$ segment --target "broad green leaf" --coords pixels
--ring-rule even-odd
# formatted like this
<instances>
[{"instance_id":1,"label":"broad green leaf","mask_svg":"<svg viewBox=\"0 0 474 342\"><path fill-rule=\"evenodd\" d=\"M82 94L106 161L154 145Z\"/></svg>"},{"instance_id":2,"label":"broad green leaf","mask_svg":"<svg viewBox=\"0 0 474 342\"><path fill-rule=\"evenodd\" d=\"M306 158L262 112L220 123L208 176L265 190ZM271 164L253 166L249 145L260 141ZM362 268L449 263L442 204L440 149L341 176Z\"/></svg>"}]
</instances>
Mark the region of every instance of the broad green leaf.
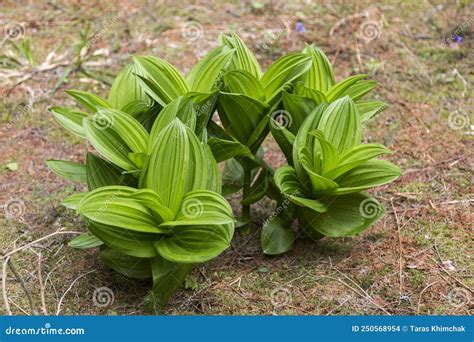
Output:
<instances>
[{"instance_id":1,"label":"broad green leaf","mask_svg":"<svg viewBox=\"0 0 474 342\"><path fill-rule=\"evenodd\" d=\"M332 237L337 237L352 236L361 232L367 228L380 218L384 212L383 207L375 199L361 193L346 195L328 198L324 201L328 204L328 210L324 213L315 212L309 209L305 209L301 211L304 216L309 227L324 235Z\"/></svg>"},{"instance_id":2,"label":"broad green leaf","mask_svg":"<svg viewBox=\"0 0 474 342\"><path fill-rule=\"evenodd\" d=\"M296 95L313 100L314 101L318 104L325 102L329 102L325 94L322 92L318 90L312 89L306 86L305 86L303 82L299 81L294 86L294 91Z\"/></svg>"},{"instance_id":3,"label":"broad green leaf","mask_svg":"<svg viewBox=\"0 0 474 342\"><path fill-rule=\"evenodd\" d=\"M216 89L216 83L218 83L223 71L228 67L235 51L224 46L216 48L211 51L203 58L196 63L187 76L186 81L190 90L200 92L210 92Z\"/></svg>"},{"instance_id":4,"label":"broad green leaf","mask_svg":"<svg viewBox=\"0 0 474 342\"><path fill-rule=\"evenodd\" d=\"M112 185L126 185L133 186L133 180L125 175L121 174L123 170L118 167L95 155L89 152L86 157L86 172L88 188L90 191L102 187Z\"/></svg>"},{"instance_id":5,"label":"broad green leaf","mask_svg":"<svg viewBox=\"0 0 474 342\"><path fill-rule=\"evenodd\" d=\"M385 103L380 101L368 101L360 100L356 102L356 107L361 119L361 123L367 122L369 120L373 117L387 108L389 106Z\"/></svg>"},{"instance_id":6,"label":"broad green leaf","mask_svg":"<svg viewBox=\"0 0 474 342\"><path fill-rule=\"evenodd\" d=\"M324 174L326 178L334 179L338 177L353 168L367 161L380 155L387 154L391 154L392 152L382 145L378 144L361 144L350 149L342 155L339 159L337 166L331 169L326 173Z\"/></svg>"},{"instance_id":7,"label":"broad green leaf","mask_svg":"<svg viewBox=\"0 0 474 342\"><path fill-rule=\"evenodd\" d=\"M309 178L313 192L316 193L324 193L332 191L338 187L337 182L322 176L313 170L313 166L306 160L301 160L301 164L306 172Z\"/></svg>"},{"instance_id":8,"label":"broad green leaf","mask_svg":"<svg viewBox=\"0 0 474 342\"><path fill-rule=\"evenodd\" d=\"M122 110L132 103L137 101L141 101L149 105L150 100L141 84L140 80L136 75L146 76L145 74L139 66L135 63L130 63L124 67L115 79L109 91L107 101L114 109Z\"/></svg>"},{"instance_id":9,"label":"broad green leaf","mask_svg":"<svg viewBox=\"0 0 474 342\"><path fill-rule=\"evenodd\" d=\"M93 117L96 124L102 120L115 132L116 132L127 145L133 153L147 153L148 133L142 125L135 119L131 116L119 110L113 109L99 109L97 113Z\"/></svg>"},{"instance_id":10,"label":"broad green leaf","mask_svg":"<svg viewBox=\"0 0 474 342\"><path fill-rule=\"evenodd\" d=\"M60 204L67 208L70 209L76 210L79 203L86 194L87 193L75 193L77 194L73 194L65 198Z\"/></svg>"},{"instance_id":11,"label":"broad green leaf","mask_svg":"<svg viewBox=\"0 0 474 342\"><path fill-rule=\"evenodd\" d=\"M275 183L282 193L286 195L297 196L303 196L307 195L306 191L300 182L293 167L286 165L276 170L274 177Z\"/></svg>"},{"instance_id":12,"label":"broad green leaf","mask_svg":"<svg viewBox=\"0 0 474 342\"><path fill-rule=\"evenodd\" d=\"M243 169L241 165L235 158L231 158L225 162L224 169L222 175L222 194L225 196L229 195L238 191L242 188L243 184Z\"/></svg>"},{"instance_id":13,"label":"broad green leaf","mask_svg":"<svg viewBox=\"0 0 474 342\"><path fill-rule=\"evenodd\" d=\"M86 169L85 165L74 162L62 160L48 160L46 163L51 170L58 175L66 179L77 182L85 183L87 179L86 176Z\"/></svg>"},{"instance_id":14,"label":"broad green leaf","mask_svg":"<svg viewBox=\"0 0 474 342\"><path fill-rule=\"evenodd\" d=\"M157 256L157 252L154 248L154 243L164 236L162 234L148 233L132 230L122 228L115 225L109 225L91 221L87 219L89 230L109 247L126 255L141 258L147 258ZM120 220L120 216L115 219Z\"/></svg>"},{"instance_id":15,"label":"broad green leaf","mask_svg":"<svg viewBox=\"0 0 474 342\"><path fill-rule=\"evenodd\" d=\"M140 71L137 75L141 81L141 83L147 94L162 106L164 106L179 96L183 95L189 90L183 77L175 67L169 63L161 59L150 56L134 56L133 61Z\"/></svg>"},{"instance_id":16,"label":"broad green leaf","mask_svg":"<svg viewBox=\"0 0 474 342\"><path fill-rule=\"evenodd\" d=\"M234 222L229 224L215 225L201 225L183 226L179 225L174 227L170 235L158 241L155 245L155 247L160 255L169 261L194 264L208 261L216 257L229 247L234 230Z\"/></svg>"},{"instance_id":17,"label":"broad green leaf","mask_svg":"<svg viewBox=\"0 0 474 342\"><path fill-rule=\"evenodd\" d=\"M175 227L171 235L177 234L177 231L182 229L178 226L211 225L224 225L234 223L234 218L232 213L232 209L227 201L220 195L214 192L206 190L197 190L187 193L183 199L181 207L179 211L176 215L173 221L162 222L159 227ZM233 233L233 230L227 233L222 237L225 238L230 239Z\"/></svg>"},{"instance_id":18,"label":"broad green leaf","mask_svg":"<svg viewBox=\"0 0 474 342\"><path fill-rule=\"evenodd\" d=\"M97 247L103 245L103 242L95 236L91 234L82 234L77 236L67 243L70 248L85 249Z\"/></svg>"},{"instance_id":19,"label":"broad green leaf","mask_svg":"<svg viewBox=\"0 0 474 342\"><path fill-rule=\"evenodd\" d=\"M233 32L231 32L229 37L223 34L219 35L219 41L220 45L225 45L232 49L235 49L235 52L232 57L231 64L229 68L232 70L242 70L247 72L256 78L257 80L260 79L262 74L261 69L255 57L252 53L247 47L239 36Z\"/></svg>"},{"instance_id":20,"label":"broad green leaf","mask_svg":"<svg viewBox=\"0 0 474 342\"><path fill-rule=\"evenodd\" d=\"M184 124L178 119L174 119L169 125L164 128L158 136L151 154L146 175L146 183L147 187L157 192L162 200L164 205L169 208L176 214L179 209L183 198L185 194L188 176L191 166L190 164L192 159L190 145L187 131Z\"/></svg>"},{"instance_id":21,"label":"broad green leaf","mask_svg":"<svg viewBox=\"0 0 474 342\"><path fill-rule=\"evenodd\" d=\"M312 64L310 68L307 73L305 82L308 87L312 89L324 92L328 91L335 83L335 79L333 70L330 62L327 57L322 50L317 47L313 45L307 45L302 52L312 57Z\"/></svg>"},{"instance_id":22,"label":"broad green leaf","mask_svg":"<svg viewBox=\"0 0 474 342\"><path fill-rule=\"evenodd\" d=\"M338 178L336 180L340 187L332 192L335 194L345 194L359 191L386 184L391 182L401 176L401 171L397 166L387 161L374 159L375 160L370 160L352 169Z\"/></svg>"},{"instance_id":23,"label":"broad green leaf","mask_svg":"<svg viewBox=\"0 0 474 342\"><path fill-rule=\"evenodd\" d=\"M178 118L184 123L194 130L196 122L196 113L193 107L192 99L188 97L184 97L180 96L172 101L162 109L159 115L155 121L151 130L148 145L148 153L152 153L151 152L154 146L159 135L163 130L167 126L174 120Z\"/></svg>"},{"instance_id":24,"label":"broad green leaf","mask_svg":"<svg viewBox=\"0 0 474 342\"><path fill-rule=\"evenodd\" d=\"M368 93L377 86L377 82L376 81L366 80L360 80L349 87L342 92L339 96L339 97L348 96L354 101L356 101L362 98L362 97Z\"/></svg>"},{"instance_id":25,"label":"broad green leaf","mask_svg":"<svg viewBox=\"0 0 474 342\"><path fill-rule=\"evenodd\" d=\"M347 78L340 82L334 85L326 94L327 98L329 102L332 102L343 96L343 95L351 86L367 77L369 75L362 74L364 75L357 75Z\"/></svg>"},{"instance_id":26,"label":"broad green leaf","mask_svg":"<svg viewBox=\"0 0 474 342\"><path fill-rule=\"evenodd\" d=\"M306 181L309 180L307 176L299 159L300 159L299 154L301 149L307 146L311 146L311 144L314 140L316 138L308 134L311 130L317 129L322 116L324 113L328 105L326 103L322 103L315 108L307 117L301 126L296 135L293 145L292 157L294 166L299 179L302 181Z\"/></svg>"},{"instance_id":27,"label":"broad green leaf","mask_svg":"<svg viewBox=\"0 0 474 342\"><path fill-rule=\"evenodd\" d=\"M361 127L360 118L354 103L348 96L346 96L331 103L324 112L318 125L318 129L322 131L327 140L335 146L338 153L342 153L352 147L360 144L361 140Z\"/></svg>"},{"instance_id":28,"label":"broad green leaf","mask_svg":"<svg viewBox=\"0 0 474 342\"><path fill-rule=\"evenodd\" d=\"M292 249L294 242L295 238L293 230L291 228L291 222L285 222L280 216L275 216L269 220L263 225L261 233L261 246L264 254L271 255L275 255L283 253L288 251Z\"/></svg>"},{"instance_id":29,"label":"broad green leaf","mask_svg":"<svg viewBox=\"0 0 474 342\"><path fill-rule=\"evenodd\" d=\"M271 65L261 78L261 83L264 89L265 96L268 102L281 90L284 85L296 79L308 71L312 64L311 57L301 53L291 53L281 58Z\"/></svg>"},{"instance_id":30,"label":"broad green leaf","mask_svg":"<svg viewBox=\"0 0 474 342\"><path fill-rule=\"evenodd\" d=\"M157 219L157 223L160 223L166 221L172 220L174 217L174 213L170 209L163 205L162 201L158 194L154 191L149 189L140 189L135 192L129 195L130 198L134 199L148 207L155 214Z\"/></svg>"},{"instance_id":31,"label":"broad green leaf","mask_svg":"<svg viewBox=\"0 0 474 342\"><path fill-rule=\"evenodd\" d=\"M194 106L196 118L196 125L195 132L197 136L201 139L207 132L207 128L216 109L218 96L218 91L213 91L215 92L205 93L191 92L186 95L192 98Z\"/></svg>"},{"instance_id":32,"label":"broad green leaf","mask_svg":"<svg viewBox=\"0 0 474 342\"><path fill-rule=\"evenodd\" d=\"M193 266L192 264L186 264L174 263L164 259L161 257L156 257L151 260L151 265L153 281L153 289L149 292L154 304L154 311L158 313L163 309L171 297L184 282L186 277L191 270Z\"/></svg>"},{"instance_id":33,"label":"broad green leaf","mask_svg":"<svg viewBox=\"0 0 474 342\"><path fill-rule=\"evenodd\" d=\"M265 139L269 132L269 126L268 124L270 120L270 116L266 115L265 114L257 125L247 141L246 145L249 147L252 153L256 153Z\"/></svg>"},{"instance_id":34,"label":"broad green leaf","mask_svg":"<svg viewBox=\"0 0 474 342\"><path fill-rule=\"evenodd\" d=\"M251 153L248 147L235 140L225 140L213 137L208 140L208 145L210 146L213 155L217 162L224 161L237 156L251 156Z\"/></svg>"},{"instance_id":35,"label":"broad green leaf","mask_svg":"<svg viewBox=\"0 0 474 342\"><path fill-rule=\"evenodd\" d=\"M313 135L317 140L314 145L313 158L321 158L319 171L318 171L321 175L325 175L327 170L333 169L338 163L339 159L338 154L334 145L327 140L324 135L320 130L311 131L309 134ZM316 165L316 159L312 162Z\"/></svg>"},{"instance_id":36,"label":"broad green leaf","mask_svg":"<svg viewBox=\"0 0 474 342\"><path fill-rule=\"evenodd\" d=\"M286 128L294 134L296 134L304 121L309 114L313 111L316 106L316 102L312 99L311 99L297 95L291 94L283 90L282 95L282 101L284 109L288 112L291 119L291 125Z\"/></svg>"},{"instance_id":37,"label":"broad green leaf","mask_svg":"<svg viewBox=\"0 0 474 342\"><path fill-rule=\"evenodd\" d=\"M232 70L225 73L223 77L225 86L226 88L226 92L246 95L254 99L260 100L264 100L264 91L262 86L257 78L249 73L243 70Z\"/></svg>"},{"instance_id":38,"label":"broad green leaf","mask_svg":"<svg viewBox=\"0 0 474 342\"><path fill-rule=\"evenodd\" d=\"M88 92L77 90L65 90L65 92L73 97L82 105L87 109L93 113L94 113L100 108L111 108L110 104L102 98L94 94Z\"/></svg>"},{"instance_id":39,"label":"broad green leaf","mask_svg":"<svg viewBox=\"0 0 474 342\"><path fill-rule=\"evenodd\" d=\"M55 107L51 107L49 110L52 112L55 118L58 122L60 124L69 131L74 134L82 138L85 138L85 135L82 124L84 118L88 116L88 114L71 108Z\"/></svg>"},{"instance_id":40,"label":"broad green leaf","mask_svg":"<svg viewBox=\"0 0 474 342\"><path fill-rule=\"evenodd\" d=\"M219 94L218 107L218 111L222 122L226 130L230 134L243 144L246 144L265 115L268 106L264 103L244 95L223 92Z\"/></svg>"},{"instance_id":41,"label":"broad green leaf","mask_svg":"<svg viewBox=\"0 0 474 342\"><path fill-rule=\"evenodd\" d=\"M265 196L267 192L269 185L269 179L270 175L268 171L261 169L260 173L253 183L252 183L250 188L249 195L243 198L241 202L242 205L246 205L251 204L257 202Z\"/></svg>"},{"instance_id":42,"label":"broad green leaf","mask_svg":"<svg viewBox=\"0 0 474 342\"><path fill-rule=\"evenodd\" d=\"M105 264L106 264L110 267L117 272L130 278L141 279L148 279L152 277L150 261L152 259L146 258L141 258L129 256L119 252L111 248L104 247L106 248L101 248L101 257Z\"/></svg>"},{"instance_id":43,"label":"broad green leaf","mask_svg":"<svg viewBox=\"0 0 474 342\"><path fill-rule=\"evenodd\" d=\"M209 191L200 190L189 192L183 200L181 208L174 221L165 222L160 225L172 229L168 235L156 243L155 246L159 254L169 261L188 263L197 263L207 261L215 257L224 251L230 244L234 231L234 219L231 207L225 199L216 193Z\"/></svg>"},{"instance_id":44,"label":"broad green leaf","mask_svg":"<svg viewBox=\"0 0 474 342\"><path fill-rule=\"evenodd\" d=\"M269 126L273 137L279 146L286 158L288 164L293 165L293 159L292 152L293 144L295 140L295 135L286 128L276 121L277 120L270 119L271 121Z\"/></svg>"},{"instance_id":45,"label":"broad green leaf","mask_svg":"<svg viewBox=\"0 0 474 342\"><path fill-rule=\"evenodd\" d=\"M78 206L77 211L88 219L94 222L135 231L147 233L159 233L165 231L159 228L151 210L143 204L129 197L129 195L137 191L137 189L124 186L107 186L93 190L83 197ZM104 241L98 234L95 234Z\"/></svg>"},{"instance_id":46,"label":"broad green leaf","mask_svg":"<svg viewBox=\"0 0 474 342\"><path fill-rule=\"evenodd\" d=\"M123 140L112 128L107 125L103 126L99 124L97 118L88 117L84 119L83 124L84 129L87 139L102 156L116 165L128 171L135 170L136 166L129 160L128 155L132 151Z\"/></svg>"}]
</instances>

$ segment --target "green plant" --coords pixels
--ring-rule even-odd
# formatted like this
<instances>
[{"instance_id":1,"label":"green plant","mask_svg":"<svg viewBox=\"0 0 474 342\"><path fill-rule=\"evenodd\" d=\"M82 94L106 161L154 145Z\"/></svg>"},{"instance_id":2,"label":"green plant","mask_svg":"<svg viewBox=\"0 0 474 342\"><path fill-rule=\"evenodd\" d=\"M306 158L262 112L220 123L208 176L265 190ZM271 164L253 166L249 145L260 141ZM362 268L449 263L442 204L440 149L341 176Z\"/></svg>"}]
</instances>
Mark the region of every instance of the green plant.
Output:
<instances>
[{"instance_id":1,"label":"green plant","mask_svg":"<svg viewBox=\"0 0 474 342\"><path fill-rule=\"evenodd\" d=\"M286 251L292 246L294 235L289 226L294 219L298 218L301 235L318 239L324 236L340 237L358 234L372 224L383 215L384 211L379 202L362 191L391 182L401 175L400 168L389 162L375 158L381 155L392 153L381 144L361 144L361 119L355 103L349 96L345 96L328 105L324 103L315 108L303 122L292 144L291 163L278 169L275 173L275 183L291 205L291 215L281 216L267 223L262 232L262 247L267 254L278 254Z\"/></svg>"},{"instance_id":2,"label":"green plant","mask_svg":"<svg viewBox=\"0 0 474 342\"><path fill-rule=\"evenodd\" d=\"M222 253L229 245L236 227L249 232L250 206L266 195L278 202L277 212L263 225L261 239L264 254L280 254L290 249L295 238L291 223L299 220L301 235L312 238L347 236L359 233L382 216L383 209L378 202L361 191L395 180L401 172L394 164L374 158L390 152L379 144L361 144L362 123L387 106L382 102L361 100L375 86L375 82L364 80L365 75L354 76L336 84L328 58L315 46L307 46L302 53L291 53L279 59L263 73L255 57L235 33L218 37L220 46L212 50L194 66L186 77L165 60L149 56L137 56L116 77L106 99L81 90L66 91L84 108L54 107L50 109L57 121L72 133L86 139L97 153L89 152L84 164L60 160L48 160L48 165L57 174L69 180L87 184L88 192L73 194L61 204L80 213L90 231L72 240L69 246L77 248L100 247L102 260L117 272L133 278L154 280L151 295L156 310L160 310L181 284L194 264L208 261ZM289 163L275 171L264 161L262 144L270 130ZM242 215L236 223L230 206L222 196L243 189ZM226 162L222 176L218 171L217 162ZM360 208L369 202L369 216ZM217 111L220 121L213 121L213 114Z\"/></svg>"}]
</instances>

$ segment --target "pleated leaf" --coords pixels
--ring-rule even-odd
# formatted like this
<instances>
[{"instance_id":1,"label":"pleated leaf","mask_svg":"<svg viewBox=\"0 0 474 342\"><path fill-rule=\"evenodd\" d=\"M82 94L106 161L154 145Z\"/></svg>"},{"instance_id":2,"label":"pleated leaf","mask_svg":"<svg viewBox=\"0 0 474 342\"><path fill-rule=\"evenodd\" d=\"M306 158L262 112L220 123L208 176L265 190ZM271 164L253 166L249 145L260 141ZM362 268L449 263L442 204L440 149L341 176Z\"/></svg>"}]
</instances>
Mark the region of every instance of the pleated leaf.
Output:
<instances>
[{"instance_id":1,"label":"pleated leaf","mask_svg":"<svg viewBox=\"0 0 474 342\"><path fill-rule=\"evenodd\" d=\"M126 229L115 225L109 225L89 220L88 221L88 226L90 231L102 241L103 241L105 245L119 252L128 256L143 258L155 257L158 254L154 248L154 243L164 236L161 234L149 233Z\"/></svg>"},{"instance_id":2,"label":"pleated leaf","mask_svg":"<svg viewBox=\"0 0 474 342\"><path fill-rule=\"evenodd\" d=\"M312 63L311 57L305 54L299 53L291 53L281 58L271 65L261 78L261 83L263 87L265 96L269 103L273 97L276 96L285 84L296 79L308 71Z\"/></svg>"},{"instance_id":3,"label":"pleated leaf","mask_svg":"<svg viewBox=\"0 0 474 342\"><path fill-rule=\"evenodd\" d=\"M157 192L166 207L170 208L175 214L179 209L186 190L188 174L191 166L191 160L189 138L184 124L178 119L174 119L171 123L162 130L157 139L154 147L151 153L146 175L146 183L147 187Z\"/></svg>"},{"instance_id":4,"label":"pleated leaf","mask_svg":"<svg viewBox=\"0 0 474 342\"><path fill-rule=\"evenodd\" d=\"M128 153L132 152L130 149L120 136L110 128L104 128L96 124L92 118L85 118L83 122L84 131L85 131L87 139L96 150L105 158L121 168L128 171L135 170L136 166L128 159Z\"/></svg>"},{"instance_id":5,"label":"pleated leaf","mask_svg":"<svg viewBox=\"0 0 474 342\"><path fill-rule=\"evenodd\" d=\"M262 102L241 94L227 93L223 92L219 94L218 107L219 115L226 131L236 138L240 142L246 145L248 141L264 116L268 108L266 104Z\"/></svg>"},{"instance_id":6,"label":"pleated leaf","mask_svg":"<svg viewBox=\"0 0 474 342\"><path fill-rule=\"evenodd\" d=\"M82 125L83 119L88 116L88 114L71 108L57 107L52 107L49 109L52 113L57 122L69 131L74 134L82 138L85 138L84 130Z\"/></svg>"},{"instance_id":7,"label":"pleated leaf","mask_svg":"<svg viewBox=\"0 0 474 342\"><path fill-rule=\"evenodd\" d=\"M311 68L307 71L305 84L312 89L324 92L328 91L335 83L335 79L333 70L330 62L327 57L322 50L317 47L313 45L307 45L303 51L307 55L311 56L312 60Z\"/></svg>"},{"instance_id":8,"label":"pleated leaf","mask_svg":"<svg viewBox=\"0 0 474 342\"><path fill-rule=\"evenodd\" d=\"M46 163L51 170L58 175L66 179L77 182L85 183L87 179L86 176L86 168L84 164L69 161L61 160L48 160Z\"/></svg>"},{"instance_id":9,"label":"pleated leaf","mask_svg":"<svg viewBox=\"0 0 474 342\"><path fill-rule=\"evenodd\" d=\"M334 145L339 154L354 146L360 144L361 140L361 127L359 114L356 109L354 102L347 96L332 102L324 112L318 125L318 129L321 130L330 143Z\"/></svg>"},{"instance_id":10,"label":"pleated leaf","mask_svg":"<svg viewBox=\"0 0 474 342\"><path fill-rule=\"evenodd\" d=\"M94 94L88 92L77 90L65 90L65 92L75 98L80 104L93 113L94 113L100 108L111 108L111 105L104 99Z\"/></svg>"},{"instance_id":11,"label":"pleated leaf","mask_svg":"<svg viewBox=\"0 0 474 342\"><path fill-rule=\"evenodd\" d=\"M68 246L72 248L81 249L85 249L97 247L103 245L103 242L95 236L91 234L82 234L75 237L75 238L68 242Z\"/></svg>"},{"instance_id":12,"label":"pleated leaf","mask_svg":"<svg viewBox=\"0 0 474 342\"><path fill-rule=\"evenodd\" d=\"M187 76L186 81L191 91L202 92L210 92L214 90L221 74L229 65L235 50L229 48L225 46L216 48L211 51L204 57L196 63Z\"/></svg>"},{"instance_id":13,"label":"pleated leaf","mask_svg":"<svg viewBox=\"0 0 474 342\"><path fill-rule=\"evenodd\" d=\"M264 100L264 91L259 79L254 76L248 72L244 70L232 70L225 73L223 77L225 86L227 92L232 93L242 94L258 100Z\"/></svg>"},{"instance_id":14,"label":"pleated leaf","mask_svg":"<svg viewBox=\"0 0 474 342\"><path fill-rule=\"evenodd\" d=\"M384 213L383 207L375 200L365 194L358 193L354 194L327 198L325 201L328 207L327 211L323 213L315 212L309 209L305 209L300 212L304 215L306 223L310 227L302 227L304 230L310 228L326 236L335 237L339 237L352 236L363 231L378 220Z\"/></svg>"},{"instance_id":15,"label":"pleated leaf","mask_svg":"<svg viewBox=\"0 0 474 342\"><path fill-rule=\"evenodd\" d=\"M130 194L135 193L137 189L124 186L107 186L93 190L83 197L78 206L77 211L91 221L103 224L140 232L149 233L157 233L164 232L158 226L151 210L143 204L129 197Z\"/></svg>"},{"instance_id":16,"label":"pleated leaf","mask_svg":"<svg viewBox=\"0 0 474 342\"><path fill-rule=\"evenodd\" d=\"M130 63L123 68L113 82L108 94L107 102L114 108L122 110L132 103L139 101L149 104L150 100L145 91L137 75L145 76L145 74L139 66L135 63Z\"/></svg>"},{"instance_id":17,"label":"pleated leaf","mask_svg":"<svg viewBox=\"0 0 474 342\"><path fill-rule=\"evenodd\" d=\"M134 63L140 71L137 75L140 79L141 85L145 90L147 94L162 106L164 106L179 96L184 95L189 89L183 77L175 67L162 59L150 56L135 56L133 59Z\"/></svg>"},{"instance_id":18,"label":"pleated leaf","mask_svg":"<svg viewBox=\"0 0 474 342\"><path fill-rule=\"evenodd\" d=\"M373 159L375 160L370 160L352 169L348 172L336 179L340 187L332 192L335 194L346 194L364 190L389 183L401 176L401 171L397 166L390 162L383 160Z\"/></svg>"},{"instance_id":19,"label":"pleated leaf","mask_svg":"<svg viewBox=\"0 0 474 342\"><path fill-rule=\"evenodd\" d=\"M260 79L262 74L260 66L257 61L255 57L242 40L235 32L231 32L229 37L223 34L219 35L219 41L220 45L225 45L230 48L236 50L232 57L231 65L230 65L229 69L234 70L242 70L247 72L256 78L257 80Z\"/></svg>"},{"instance_id":20,"label":"pleated leaf","mask_svg":"<svg viewBox=\"0 0 474 342\"><path fill-rule=\"evenodd\" d=\"M101 257L105 264L106 264L114 270L119 273L130 278L141 279L148 279L152 277L150 259L146 258L141 258L129 256L119 252L111 248L104 247L106 248L101 248Z\"/></svg>"}]
</instances>

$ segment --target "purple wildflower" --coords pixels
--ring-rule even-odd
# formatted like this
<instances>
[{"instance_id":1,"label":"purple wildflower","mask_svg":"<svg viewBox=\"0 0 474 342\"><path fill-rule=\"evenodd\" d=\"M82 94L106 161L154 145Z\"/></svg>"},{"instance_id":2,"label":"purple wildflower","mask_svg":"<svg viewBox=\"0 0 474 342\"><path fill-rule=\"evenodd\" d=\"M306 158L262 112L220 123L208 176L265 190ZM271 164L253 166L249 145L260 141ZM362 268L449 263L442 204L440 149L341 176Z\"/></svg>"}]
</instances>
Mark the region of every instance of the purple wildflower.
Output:
<instances>
[{"instance_id":1,"label":"purple wildflower","mask_svg":"<svg viewBox=\"0 0 474 342\"><path fill-rule=\"evenodd\" d=\"M303 33L305 32L305 28L303 24L304 23L298 22L297 22L295 26L295 31L299 33Z\"/></svg>"}]
</instances>

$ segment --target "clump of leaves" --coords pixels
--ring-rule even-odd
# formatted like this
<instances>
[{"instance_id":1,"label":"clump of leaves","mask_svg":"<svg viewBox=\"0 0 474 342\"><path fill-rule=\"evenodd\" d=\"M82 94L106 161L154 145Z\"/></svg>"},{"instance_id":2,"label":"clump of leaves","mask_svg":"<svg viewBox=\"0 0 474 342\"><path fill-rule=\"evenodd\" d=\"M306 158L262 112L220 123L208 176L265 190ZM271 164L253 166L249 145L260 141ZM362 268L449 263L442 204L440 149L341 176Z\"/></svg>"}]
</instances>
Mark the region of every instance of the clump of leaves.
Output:
<instances>
[{"instance_id":1,"label":"clump of leaves","mask_svg":"<svg viewBox=\"0 0 474 342\"><path fill-rule=\"evenodd\" d=\"M313 46L307 46L303 52L289 54L279 59L263 73L255 57L235 33L219 36L219 46L202 58L185 77L170 63L152 56L137 56L119 74L113 83L106 99L81 90L67 90L83 108L52 107L51 111L59 123L72 133L86 139L96 151L87 153L85 164L49 159L48 164L54 172L70 180L87 184L88 192L74 194L64 200L63 205L76 211L86 222L89 232L72 240L69 246L77 248L100 248L102 259L114 270L132 278L153 279L153 289L150 294L156 309L161 309L184 280L194 264L208 261L222 253L230 244L235 228L248 232L252 204L267 196L277 201L279 210L263 225L261 240L264 254L283 253L291 248L296 235L290 227L293 221L299 220L301 235L312 238L346 236L359 233L378 219L384 211L379 203L362 191L394 180L401 173L394 164L374 158L390 152L381 145L361 143L362 131L361 124L386 107L385 103L361 99L375 87L375 82L365 80L366 75L354 76L336 84L331 64L322 51ZM270 131L288 160L288 165L275 171L265 163L262 143ZM222 196L243 189L242 216L236 220L228 203ZM225 162L223 174L218 171L217 162ZM360 209L369 202L369 215ZM220 120L212 120L216 111Z\"/></svg>"}]
</instances>

